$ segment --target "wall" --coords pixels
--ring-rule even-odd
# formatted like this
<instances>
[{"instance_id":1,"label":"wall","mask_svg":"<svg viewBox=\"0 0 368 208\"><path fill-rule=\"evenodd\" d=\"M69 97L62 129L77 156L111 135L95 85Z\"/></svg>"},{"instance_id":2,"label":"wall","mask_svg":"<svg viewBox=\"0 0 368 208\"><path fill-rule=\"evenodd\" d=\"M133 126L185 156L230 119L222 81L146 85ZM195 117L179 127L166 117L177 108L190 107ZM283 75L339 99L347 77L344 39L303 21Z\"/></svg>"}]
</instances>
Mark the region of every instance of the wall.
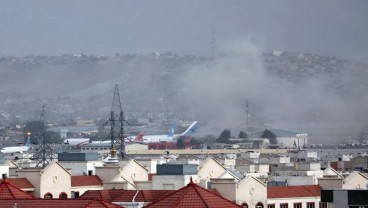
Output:
<instances>
[{"instance_id":1,"label":"wall","mask_svg":"<svg viewBox=\"0 0 368 208\"><path fill-rule=\"evenodd\" d=\"M25 170L20 170L16 171L18 177L23 178L27 178L30 183L35 187L35 191L33 193L34 196L39 197L40 197L40 179L41 175L40 173L41 169L23 169Z\"/></svg>"},{"instance_id":2,"label":"wall","mask_svg":"<svg viewBox=\"0 0 368 208\"><path fill-rule=\"evenodd\" d=\"M280 204L283 203L287 203L289 208L293 208L294 203L302 203L302 208L307 208L307 202L314 202L315 204L315 208L319 207L320 197L301 197L297 198L281 198L277 199L277 198L268 199L267 202L268 205L273 204L275 204L275 208L280 208Z\"/></svg>"},{"instance_id":3,"label":"wall","mask_svg":"<svg viewBox=\"0 0 368 208\"><path fill-rule=\"evenodd\" d=\"M264 207L268 207L266 206L267 200L267 187L263 184L253 178L245 178L243 182L239 182L236 190L237 192L237 196L236 203L240 205L245 202L247 203L249 208L255 208L255 205L259 202L263 203Z\"/></svg>"},{"instance_id":4,"label":"wall","mask_svg":"<svg viewBox=\"0 0 368 208\"><path fill-rule=\"evenodd\" d=\"M207 158L209 159L205 160L200 169L198 172L198 176L203 180L208 180L211 178L217 178L225 171L224 167L219 164L211 158Z\"/></svg>"},{"instance_id":5,"label":"wall","mask_svg":"<svg viewBox=\"0 0 368 208\"><path fill-rule=\"evenodd\" d=\"M223 197L233 202L236 202L236 182L232 179L211 179L211 188L216 188Z\"/></svg>"},{"instance_id":6,"label":"wall","mask_svg":"<svg viewBox=\"0 0 368 208\"><path fill-rule=\"evenodd\" d=\"M88 171L92 171L92 175L96 175L96 172L95 167L102 167L103 165L102 161L78 161L68 162L62 161L64 162L59 162L61 165L67 169L71 169L71 174L74 175L88 175Z\"/></svg>"},{"instance_id":7,"label":"wall","mask_svg":"<svg viewBox=\"0 0 368 208\"><path fill-rule=\"evenodd\" d=\"M154 175L152 178L152 190L177 190L185 186L190 182L190 181L191 176L194 183L199 183L199 179L197 175Z\"/></svg>"},{"instance_id":8,"label":"wall","mask_svg":"<svg viewBox=\"0 0 368 208\"><path fill-rule=\"evenodd\" d=\"M117 166L112 165L110 166L97 167L95 168L96 174L103 182L108 182L112 180L115 176L119 174L119 169L120 167L116 165Z\"/></svg>"},{"instance_id":9,"label":"wall","mask_svg":"<svg viewBox=\"0 0 368 208\"><path fill-rule=\"evenodd\" d=\"M4 165L0 165L0 178L2 179L4 178L2 177L5 173L6 177L7 177L11 176L9 174L9 166Z\"/></svg>"},{"instance_id":10,"label":"wall","mask_svg":"<svg viewBox=\"0 0 368 208\"><path fill-rule=\"evenodd\" d=\"M64 169L56 163L51 163L45 168L43 173L41 174L40 185L40 197L44 199L44 194L48 193L48 192L52 194L54 199L55 198L59 198L59 194L63 192L67 194L68 198L72 197L71 196L71 175Z\"/></svg>"},{"instance_id":11,"label":"wall","mask_svg":"<svg viewBox=\"0 0 368 208\"><path fill-rule=\"evenodd\" d=\"M335 178L334 179L330 178L322 178L318 179L318 184L321 188L322 189L341 189L342 187L342 183L343 179Z\"/></svg>"}]
</instances>

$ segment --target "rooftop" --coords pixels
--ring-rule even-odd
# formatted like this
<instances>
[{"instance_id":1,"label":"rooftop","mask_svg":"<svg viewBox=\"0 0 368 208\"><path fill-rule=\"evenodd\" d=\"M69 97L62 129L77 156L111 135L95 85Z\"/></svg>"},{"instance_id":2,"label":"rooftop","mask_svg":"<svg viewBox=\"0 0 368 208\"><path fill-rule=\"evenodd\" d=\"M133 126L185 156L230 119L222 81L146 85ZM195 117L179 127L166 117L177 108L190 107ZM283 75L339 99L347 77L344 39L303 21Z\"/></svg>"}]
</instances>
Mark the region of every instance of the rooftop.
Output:
<instances>
[{"instance_id":1,"label":"rooftop","mask_svg":"<svg viewBox=\"0 0 368 208\"><path fill-rule=\"evenodd\" d=\"M237 207L242 207L226 199L221 196L203 188L197 185L192 181L188 185L172 193L162 197L162 198L144 207L150 208L159 207L159 208L170 207L186 207L190 208L194 207L199 208L204 207L219 208L228 207L226 208Z\"/></svg>"},{"instance_id":2,"label":"rooftop","mask_svg":"<svg viewBox=\"0 0 368 208\"><path fill-rule=\"evenodd\" d=\"M289 198L308 197L317 197L321 195L321 191L320 186L316 185L306 185L302 186L275 186L267 187L267 192L268 198Z\"/></svg>"}]
</instances>

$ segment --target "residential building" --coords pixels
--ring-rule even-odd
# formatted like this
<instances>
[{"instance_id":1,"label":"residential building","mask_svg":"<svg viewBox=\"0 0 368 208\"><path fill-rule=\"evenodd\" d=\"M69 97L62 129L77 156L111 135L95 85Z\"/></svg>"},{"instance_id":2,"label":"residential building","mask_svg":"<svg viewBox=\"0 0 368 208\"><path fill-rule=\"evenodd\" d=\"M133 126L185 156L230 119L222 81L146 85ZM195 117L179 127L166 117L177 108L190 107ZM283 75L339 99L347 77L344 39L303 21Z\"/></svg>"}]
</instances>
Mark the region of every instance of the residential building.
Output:
<instances>
[{"instance_id":1,"label":"residential building","mask_svg":"<svg viewBox=\"0 0 368 208\"><path fill-rule=\"evenodd\" d=\"M30 168L18 170L16 172L18 177L25 178L34 186L35 190L33 193L35 197L46 198L70 198L71 194L71 176L70 172L57 162L52 162L43 169L39 168Z\"/></svg>"},{"instance_id":2,"label":"residential building","mask_svg":"<svg viewBox=\"0 0 368 208\"><path fill-rule=\"evenodd\" d=\"M309 185L307 186L277 186L267 187L267 207L270 208L315 208L319 207L319 205L321 198L321 188L317 185Z\"/></svg>"}]
</instances>

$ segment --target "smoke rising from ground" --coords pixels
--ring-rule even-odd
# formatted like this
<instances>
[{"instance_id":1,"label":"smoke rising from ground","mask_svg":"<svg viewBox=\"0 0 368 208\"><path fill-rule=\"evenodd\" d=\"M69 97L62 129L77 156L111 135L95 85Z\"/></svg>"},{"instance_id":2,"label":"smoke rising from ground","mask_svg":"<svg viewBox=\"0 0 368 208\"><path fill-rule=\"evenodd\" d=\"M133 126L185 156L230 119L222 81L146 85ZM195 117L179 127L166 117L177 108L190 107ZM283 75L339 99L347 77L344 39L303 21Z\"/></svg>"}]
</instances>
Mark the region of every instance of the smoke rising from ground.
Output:
<instances>
[{"instance_id":1,"label":"smoke rising from ground","mask_svg":"<svg viewBox=\"0 0 368 208\"><path fill-rule=\"evenodd\" d=\"M237 136L239 130L245 130L245 100L249 101L250 126L256 127L292 129L311 133L312 139L322 139L319 143L326 143L330 141L355 139L359 133L367 127L367 117L368 113L367 96L366 86L356 83L356 77L352 77L354 73L348 69L337 76L343 90L332 87L336 81L333 74L321 76L317 75L304 78L297 82L290 82L283 77L277 76L271 72L265 70L264 62L261 50L247 40L227 44L221 51L223 55L218 56L213 63L194 67L188 72L188 76L184 81L187 98L192 114L208 122L207 131L221 131L226 128L235 130L233 136ZM363 84L364 78L360 78Z\"/></svg>"},{"instance_id":2,"label":"smoke rising from ground","mask_svg":"<svg viewBox=\"0 0 368 208\"><path fill-rule=\"evenodd\" d=\"M170 53L164 54L155 53L143 55L135 54L119 55L111 57L66 56L50 57L3 58L0 64L0 98L3 102L8 97L13 97L17 105L11 105L13 112L22 116L25 110L37 110L45 103L50 112L80 117L99 118L108 116L114 85L118 83L124 111L129 112L164 113L168 110L171 119L200 120L201 132L217 135L226 128L231 129L234 137L246 127L245 108L245 100L249 103L249 127L254 127L259 129L270 128L294 129L310 133L312 140L322 139L320 143L353 139L361 132L367 129L368 108L367 103L368 76L366 64L352 63L332 58L308 54L285 53L280 56L265 54L263 50L248 39L240 39L224 44L217 49L215 58L192 56L179 56Z\"/></svg>"}]
</instances>

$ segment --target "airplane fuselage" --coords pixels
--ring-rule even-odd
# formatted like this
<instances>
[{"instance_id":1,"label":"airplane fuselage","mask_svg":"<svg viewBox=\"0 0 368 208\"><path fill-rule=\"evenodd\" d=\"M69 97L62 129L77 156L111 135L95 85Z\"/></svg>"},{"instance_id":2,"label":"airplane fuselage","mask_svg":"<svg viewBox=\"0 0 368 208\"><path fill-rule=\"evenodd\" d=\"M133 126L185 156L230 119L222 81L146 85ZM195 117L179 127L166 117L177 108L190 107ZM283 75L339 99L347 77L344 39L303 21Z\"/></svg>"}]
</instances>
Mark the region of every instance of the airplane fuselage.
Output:
<instances>
[{"instance_id":1,"label":"airplane fuselage","mask_svg":"<svg viewBox=\"0 0 368 208\"><path fill-rule=\"evenodd\" d=\"M3 154L7 154L18 153L26 152L30 149L29 148L28 146L14 146L12 147L5 147L1 149L1 151Z\"/></svg>"}]
</instances>

